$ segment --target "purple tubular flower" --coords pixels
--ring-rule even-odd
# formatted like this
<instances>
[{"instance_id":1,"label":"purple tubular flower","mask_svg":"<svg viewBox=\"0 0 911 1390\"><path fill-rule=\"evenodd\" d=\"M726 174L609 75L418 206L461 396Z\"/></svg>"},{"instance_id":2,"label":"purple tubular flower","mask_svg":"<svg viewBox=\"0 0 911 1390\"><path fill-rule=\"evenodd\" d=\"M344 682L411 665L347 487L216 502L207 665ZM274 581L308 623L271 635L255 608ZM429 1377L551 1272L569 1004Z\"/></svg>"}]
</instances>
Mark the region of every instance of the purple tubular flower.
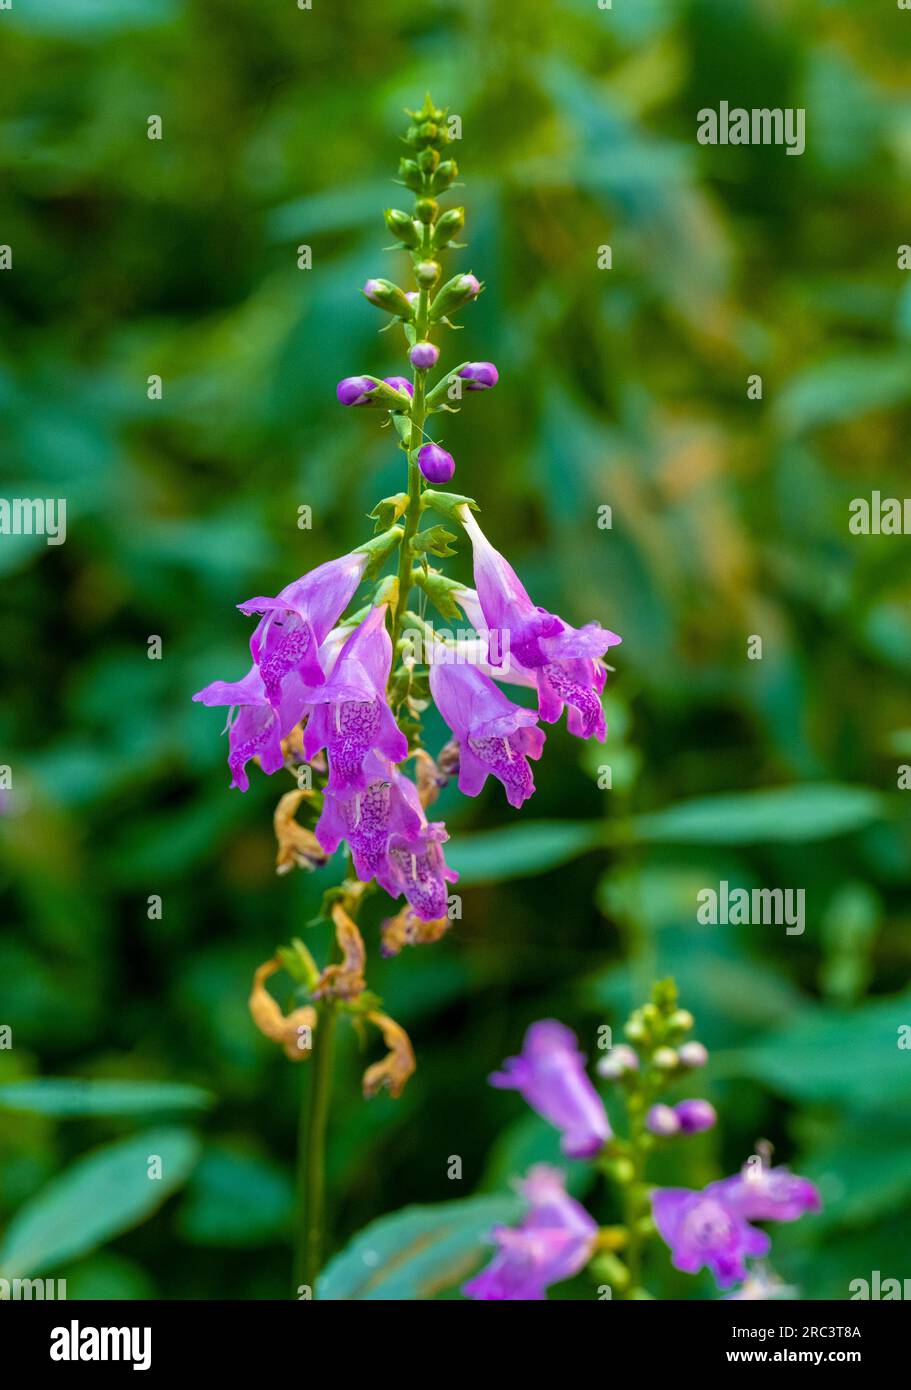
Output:
<instances>
[{"instance_id":1,"label":"purple tubular flower","mask_svg":"<svg viewBox=\"0 0 911 1390\"><path fill-rule=\"evenodd\" d=\"M422 370L432 368L436 363L439 357L439 348L430 342L420 342L413 346L409 354L409 360L414 367Z\"/></svg>"},{"instance_id":2,"label":"purple tubular flower","mask_svg":"<svg viewBox=\"0 0 911 1390\"><path fill-rule=\"evenodd\" d=\"M682 1101L672 1108L678 1121L681 1132L685 1134L693 1134L702 1132L712 1129L717 1121L717 1114L713 1106L707 1100L695 1098Z\"/></svg>"},{"instance_id":3,"label":"purple tubular flower","mask_svg":"<svg viewBox=\"0 0 911 1390\"><path fill-rule=\"evenodd\" d=\"M673 1137L681 1131L681 1120L673 1108L665 1104L655 1104L649 1110L646 1116L646 1127L650 1133L658 1137Z\"/></svg>"},{"instance_id":4,"label":"purple tubular flower","mask_svg":"<svg viewBox=\"0 0 911 1390\"><path fill-rule=\"evenodd\" d=\"M466 381L468 390L473 391L490 389L496 385L499 379L497 367L492 362L475 362L468 364L458 372L458 376Z\"/></svg>"},{"instance_id":5,"label":"purple tubular flower","mask_svg":"<svg viewBox=\"0 0 911 1390\"><path fill-rule=\"evenodd\" d=\"M521 1055L506 1059L504 1070L490 1076L490 1083L498 1088L518 1090L530 1106L562 1132L561 1148L566 1157L583 1158L595 1155L612 1133L604 1106L585 1070L585 1059L577 1049L576 1036L554 1019L535 1022L526 1032Z\"/></svg>"},{"instance_id":6,"label":"purple tubular flower","mask_svg":"<svg viewBox=\"0 0 911 1390\"><path fill-rule=\"evenodd\" d=\"M566 1192L563 1175L547 1165L535 1165L518 1189L528 1203L528 1210L517 1228L498 1227L491 1233L498 1248L490 1264L462 1288L466 1296L479 1301L543 1301L549 1286L574 1276L587 1264L593 1252L598 1225L585 1209Z\"/></svg>"},{"instance_id":7,"label":"purple tubular flower","mask_svg":"<svg viewBox=\"0 0 911 1390\"><path fill-rule=\"evenodd\" d=\"M534 782L528 760L540 758L545 740L545 733L537 727L537 714L512 703L487 675L473 666L434 659L430 665L430 687L438 710L452 731L460 746L459 788L465 795L474 796L480 793L491 773L499 779L505 789L509 803L518 808L534 793Z\"/></svg>"},{"instance_id":8,"label":"purple tubular flower","mask_svg":"<svg viewBox=\"0 0 911 1390\"><path fill-rule=\"evenodd\" d=\"M547 723L557 722L565 705L569 705L568 726L570 733L585 738L594 736L604 742L606 727L600 696L607 674L601 658L608 649L622 640L615 634L593 623L577 630L544 609L535 606L508 561L490 545L467 506L459 514L472 541L474 553L474 577L489 643L499 652L509 651L510 660L534 673L538 690L540 718Z\"/></svg>"},{"instance_id":9,"label":"purple tubular flower","mask_svg":"<svg viewBox=\"0 0 911 1390\"><path fill-rule=\"evenodd\" d=\"M407 378L399 376L395 376L383 379L386 384L397 390L404 392L409 396L413 396L413 384Z\"/></svg>"},{"instance_id":10,"label":"purple tubular flower","mask_svg":"<svg viewBox=\"0 0 911 1390\"><path fill-rule=\"evenodd\" d=\"M750 1225L728 1200L720 1182L701 1191L679 1188L657 1189L652 1196L653 1217L659 1233L672 1252L672 1264L685 1273L696 1273L705 1266L711 1270L720 1289L724 1290L746 1278L747 1270L744 1262L747 1257L764 1257L772 1244L767 1234Z\"/></svg>"},{"instance_id":11,"label":"purple tubular flower","mask_svg":"<svg viewBox=\"0 0 911 1390\"><path fill-rule=\"evenodd\" d=\"M430 482L436 484L450 482L455 470L455 462L452 456L438 445L431 443L423 446L418 453L418 463L422 474Z\"/></svg>"},{"instance_id":12,"label":"purple tubular flower","mask_svg":"<svg viewBox=\"0 0 911 1390\"><path fill-rule=\"evenodd\" d=\"M821 1210L821 1202L818 1190L810 1180L792 1173L784 1166L770 1169L763 1167L748 1168L718 1184L724 1192L725 1200L747 1220L763 1220L794 1221L806 1213Z\"/></svg>"},{"instance_id":13,"label":"purple tubular flower","mask_svg":"<svg viewBox=\"0 0 911 1390\"><path fill-rule=\"evenodd\" d=\"M372 749L364 759L363 768L366 784L365 789L346 796L325 795L323 811L314 831L325 853L332 854L345 839L350 845L358 879L368 882L375 878L391 884L391 871L388 861L389 842L393 834L411 838L419 835L423 824L419 803L416 810L407 789L409 783L386 757Z\"/></svg>"},{"instance_id":14,"label":"purple tubular flower","mask_svg":"<svg viewBox=\"0 0 911 1390\"><path fill-rule=\"evenodd\" d=\"M336 389L337 399L343 406L359 406L370 403L370 394L375 388L375 382L367 377L355 377L347 377L339 382Z\"/></svg>"},{"instance_id":15,"label":"purple tubular flower","mask_svg":"<svg viewBox=\"0 0 911 1390\"><path fill-rule=\"evenodd\" d=\"M324 564L286 587L274 598L257 597L238 605L242 613L264 615L251 637L251 654L261 673L267 699L277 712L281 709L287 685L320 686L325 678L319 655L319 648L350 601L362 578L368 559L365 552L352 553Z\"/></svg>"},{"instance_id":16,"label":"purple tubular flower","mask_svg":"<svg viewBox=\"0 0 911 1390\"><path fill-rule=\"evenodd\" d=\"M398 728L386 699L386 688L392 661L391 640L385 626L386 607L384 603L373 609L351 634L340 651L331 674L320 687L311 693L310 714L304 735L304 753L310 760L323 748L328 748L330 773L327 790L335 795L366 791L368 783L363 761L370 749L376 749L396 763L408 755L407 739Z\"/></svg>"},{"instance_id":17,"label":"purple tubular flower","mask_svg":"<svg viewBox=\"0 0 911 1390\"><path fill-rule=\"evenodd\" d=\"M285 764L280 742L298 722L303 708L303 691L287 689L280 710L276 712L267 697L260 671L255 663L246 676L236 682L215 681L194 695L193 700L208 706L231 706L226 728L229 733L229 766L232 776L231 787L246 792L250 783L244 768L253 757L259 757L263 771L271 775Z\"/></svg>"},{"instance_id":18,"label":"purple tubular flower","mask_svg":"<svg viewBox=\"0 0 911 1390\"><path fill-rule=\"evenodd\" d=\"M441 845L449 838L443 822L428 823L415 786L384 754L372 748L362 762L364 789L340 794L327 793L315 833L323 849L331 855L343 840L348 840L359 879L366 882L374 878L393 899L404 894L414 913L424 921L436 921L448 914L447 882L455 882L459 876L446 865Z\"/></svg>"}]
</instances>

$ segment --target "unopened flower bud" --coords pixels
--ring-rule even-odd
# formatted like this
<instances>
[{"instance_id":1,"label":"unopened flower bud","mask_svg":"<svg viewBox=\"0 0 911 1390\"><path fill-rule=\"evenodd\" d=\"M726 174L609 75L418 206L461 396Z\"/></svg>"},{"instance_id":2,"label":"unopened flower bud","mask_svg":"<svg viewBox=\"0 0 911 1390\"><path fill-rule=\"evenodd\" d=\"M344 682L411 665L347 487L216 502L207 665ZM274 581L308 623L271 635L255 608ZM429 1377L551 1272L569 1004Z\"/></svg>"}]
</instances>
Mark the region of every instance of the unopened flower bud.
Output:
<instances>
[{"instance_id":1,"label":"unopened flower bud","mask_svg":"<svg viewBox=\"0 0 911 1390\"><path fill-rule=\"evenodd\" d=\"M423 176L417 163L413 160L402 158L399 163L398 174L400 181L415 192L420 192L423 187Z\"/></svg>"},{"instance_id":2,"label":"unopened flower bud","mask_svg":"<svg viewBox=\"0 0 911 1390\"><path fill-rule=\"evenodd\" d=\"M678 1049L678 1055L681 1065L691 1069L705 1066L708 1060L708 1052L704 1045L695 1040L683 1043Z\"/></svg>"},{"instance_id":3,"label":"unopened flower bud","mask_svg":"<svg viewBox=\"0 0 911 1390\"><path fill-rule=\"evenodd\" d=\"M662 1070L670 1071L677 1067L679 1061L677 1052L672 1048L666 1046L662 1046L657 1049L653 1055L652 1061L654 1065Z\"/></svg>"},{"instance_id":4,"label":"unopened flower bud","mask_svg":"<svg viewBox=\"0 0 911 1390\"><path fill-rule=\"evenodd\" d=\"M415 344L409 352L409 360L414 367L423 370L429 369L435 365L439 356L439 348L429 342L421 342Z\"/></svg>"},{"instance_id":5,"label":"unopened flower bud","mask_svg":"<svg viewBox=\"0 0 911 1390\"><path fill-rule=\"evenodd\" d=\"M468 383L467 388L470 391L486 390L496 385L498 381L498 372L496 366L489 362L477 362L467 364L457 375Z\"/></svg>"},{"instance_id":6,"label":"unopened flower bud","mask_svg":"<svg viewBox=\"0 0 911 1390\"><path fill-rule=\"evenodd\" d=\"M649 1110L646 1117L646 1126L650 1133L659 1137L671 1137L679 1133L682 1126L680 1118L673 1108L665 1104L655 1104Z\"/></svg>"},{"instance_id":7,"label":"unopened flower bud","mask_svg":"<svg viewBox=\"0 0 911 1390\"><path fill-rule=\"evenodd\" d=\"M337 397L341 404L348 406L371 406L402 410L407 409L413 387L403 378L392 378L379 381L369 377L352 377L341 380L337 386Z\"/></svg>"},{"instance_id":8,"label":"unopened flower bud","mask_svg":"<svg viewBox=\"0 0 911 1390\"><path fill-rule=\"evenodd\" d=\"M415 274L418 284L423 288L432 288L438 281L441 270L440 265L434 261L423 261L415 268Z\"/></svg>"},{"instance_id":9,"label":"unopened flower bud","mask_svg":"<svg viewBox=\"0 0 911 1390\"><path fill-rule=\"evenodd\" d=\"M434 249L438 250L449 244L461 231L464 226L465 216L463 207L449 209L440 216L434 229L432 242Z\"/></svg>"},{"instance_id":10,"label":"unopened flower bud","mask_svg":"<svg viewBox=\"0 0 911 1390\"><path fill-rule=\"evenodd\" d=\"M440 156L438 151L431 146L429 146L421 150L417 158L418 167L426 174L433 174L437 168L440 162Z\"/></svg>"},{"instance_id":11,"label":"unopened flower bud","mask_svg":"<svg viewBox=\"0 0 911 1390\"><path fill-rule=\"evenodd\" d=\"M634 1014L624 1027L624 1031L628 1039L633 1042L640 1042L645 1040L647 1031L640 1017Z\"/></svg>"},{"instance_id":12,"label":"unopened flower bud","mask_svg":"<svg viewBox=\"0 0 911 1390\"><path fill-rule=\"evenodd\" d=\"M364 284L362 292L370 302L378 307L409 321L413 316L413 308L403 292L398 286L386 279L381 278L370 279Z\"/></svg>"},{"instance_id":13,"label":"unopened flower bud","mask_svg":"<svg viewBox=\"0 0 911 1390\"><path fill-rule=\"evenodd\" d=\"M430 185L430 191L435 194L447 190L458 175L458 166L454 160L446 160L441 162L432 177Z\"/></svg>"},{"instance_id":14,"label":"unopened flower bud","mask_svg":"<svg viewBox=\"0 0 911 1390\"><path fill-rule=\"evenodd\" d=\"M384 219L390 232L408 247L414 249L418 247L420 239L419 232L412 217L402 210L389 208L384 211Z\"/></svg>"},{"instance_id":15,"label":"unopened flower bud","mask_svg":"<svg viewBox=\"0 0 911 1390\"><path fill-rule=\"evenodd\" d=\"M669 1028L679 1032L686 1032L693 1028L695 1021L693 1015L688 1010L678 1009L670 1017L668 1021Z\"/></svg>"},{"instance_id":16,"label":"unopened flower bud","mask_svg":"<svg viewBox=\"0 0 911 1390\"><path fill-rule=\"evenodd\" d=\"M429 481L436 484L450 482L455 470L455 462L452 456L438 445L432 443L423 446L418 453L418 463L422 474Z\"/></svg>"},{"instance_id":17,"label":"unopened flower bud","mask_svg":"<svg viewBox=\"0 0 911 1390\"><path fill-rule=\"evenodd\" d=\"M432 121L428 121L421 124L418 131L419 137L421 141L426 142L432 141L436 139L438 135L438 127L436 123Z\"/></svg>"},{"instance_id":18,"label":"unopened flower bud","mask_svg":"<svg viewBox=\"0 0 911 1390\"><path fill-rule=\"evenodd\" d=\"M616 1079L627 1073L637 1071L639 1067L639 1059L637 1054L632 1048L625 1044L617 1044L603 1057L596 1063L596 1072L605 1079Z\"/></svg>"},{"instance_id":19,"label":"unopened flower bud","mask_svg":"<svg viewBox=\"0 0 911 1390\"><path fill-rule=\"evenodd\" d=\"M709 1130L716 1124L717 1114L714 1108L707 1100L696 1098L682 1101L673 1108L682 1132L688 1134L693 1134Z\"/></svg>"},{"instance_id":20,"label":"unopened flower bud","mask_svg":"<svg viewBox=\"0 0 911 1390\"><path fill-rule=\"evenodd\" d=\"M473 274L468 273L455 276L443 285L436 296L430 309L430 319L437 320L454 312L479 294L482 288L481 284Z\"/></svg>"},{"instance_id":21,"label":"unopened flower bud","mask_svg":"<svg viewBox=\"0 0 911 1390\"><path fill-rule=\"evenodd\" d=\"M409 397L413 396L413 384L407 378L400 376L396 376L383 379L386 384L399 391L404 391Z\"/></svg>"},{"instance_id":22,"label":"unopened flower bud","mask_svg":"<svg viewBox=\"0 0 911 1390\"><path fill-rule=\"evenodd\" d=\"M416 202L415 209L415 214L417 218L422 224L429 225L434 221L438 211L438 205L433 198L421 198Z\"/></svg>"},{"instance_id":23,"label":"unopened flower bud","mask_svg":"<svg viewBox=\"0 0 911 1390\"><path fill-rule=\"evenodd\" d=\"M358 406L370 404L370 395L376 384L370 377L350 377L342 380L337 385L336 392L338 401L344 406Z\"/></svg>"}]
</instances>

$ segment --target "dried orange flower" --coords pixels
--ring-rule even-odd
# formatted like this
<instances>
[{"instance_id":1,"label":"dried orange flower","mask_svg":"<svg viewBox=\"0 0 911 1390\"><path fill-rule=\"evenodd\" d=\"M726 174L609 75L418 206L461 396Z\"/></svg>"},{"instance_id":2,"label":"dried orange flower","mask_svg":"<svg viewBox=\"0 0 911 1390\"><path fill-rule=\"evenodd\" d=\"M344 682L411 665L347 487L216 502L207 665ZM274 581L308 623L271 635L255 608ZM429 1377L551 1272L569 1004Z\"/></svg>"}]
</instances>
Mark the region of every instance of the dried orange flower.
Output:
<instances>
[{"instance_id":1,"label":"dried orange flower","mask_svg":"<svg viewBox=\"0 0 911 1390\"><path fill-rule=\"evenodd\" d=\"M415 1072L416 1064L411 1043L406 1033L396 1022L386 1015L378 1012L371 1012L366 1016L382 1032L385 1043L390 1050L385 1058L367 1068L363 1078L363 1091L366 1098L373 1098L383 1087L387 1087L395 1099L400 1096L408 1079Z\"/></svg>"},{"instance_id":2,"label":"dried orange flower","mask_svg":"<svg viewBox=\"0 0 911 1390\"><path fill-rule=\"evenodd\" d=\"M308 1059L312 1053L313 1035L317 1020L317 1011L311 1006L301 1006L285 1016L275 999L270 995L265 986L265 981L282 968L281 962L276 956L258 967L254 975L253 985L248 1004L252 1018L259 1031L272 1041L281 1045L290 1060L296 1062Z\"/></svg>"}]
</instances>

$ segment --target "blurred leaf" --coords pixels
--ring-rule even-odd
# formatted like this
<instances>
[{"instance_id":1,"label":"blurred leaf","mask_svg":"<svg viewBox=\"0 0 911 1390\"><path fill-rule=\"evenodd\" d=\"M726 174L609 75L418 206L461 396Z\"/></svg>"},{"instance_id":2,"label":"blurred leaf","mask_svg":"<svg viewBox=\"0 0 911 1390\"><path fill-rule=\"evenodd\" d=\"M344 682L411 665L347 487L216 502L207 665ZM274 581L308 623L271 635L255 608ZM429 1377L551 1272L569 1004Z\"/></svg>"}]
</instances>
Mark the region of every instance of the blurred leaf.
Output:
<instances>
[{"instance_id":1,"label":"blurred leaf","mask_svg":"<svg viewBox=\"0 0 911 1390\"><path fill-rule=\"evenodd\" d=\"M470 1198L431 1206L413 1206L369 1224L325 1269L318 1284L319 1298L337 1300L429 1300L444 1292L453 1291L469 1278L491 1248L488 1235L496 1224L514 1222L522 1207L521 1199L502 1196Z\"/></svg>"},{"instance_id":2,"label":"blurred leaf","mask_svg":"<svg viewBox=\"0 0 911 1390\"><path fill-rule=\"evenodd\" d=\"M603 839L603 829L598 823L531 821L519 826L467 836L457 835L447 849L447 860L459 872L461 886L504 881L545 872L571 860L597 846Z\"/></svg>"},{"instance_id":3,"label":"blurred leaf","mask_svg":"<svg viewBox=\"0 0 911 1390\"><path fill-rule=\"evenodd\" d=\"M766 842L798 842L822 839L855 831L886 816L886 800L880 793L866 788L821 783L700 798L637 817L633 821L634 837L641 841L662 843L747 844Z\"/></svg>"},{"instance_id":4,"label":"blurred leaf","mask_svg":"<svg viewBox=\"0 0 911 1390\"><path fill-rule=\"evenodd\" d=\"M212 1094L196 1087L175 1083L151 1082L91 1081L75 1079L48 1079L26 1081L0 1086L0 1110L24 1111L63 1118L97 1115L147 1115L173 1111L206 1109L215 1102Z\"/></svg>"},{"instance_id":5,"label":"blurred leaf","mask_svg":"<svg viewBox=\"0 0 911 1390\"><path fill-rule=\"evenodd\" d=\"M754 1076L790 1098L813 1101L823 1100L844 1104L911 1103L911 1070L908 1051L899 1049L899 1030L911 1017L911 993L865 1004L853 1010L807 1009L777 1033L761 1038L728 1062L735 1074Z\"/></svg>"},{"instance_id":6,"label":"blurred leaf","mask_svg":"<svg viewBox=\"0 0 911 1390\"><path fill-rule=\"evenodd\" d=\"M289 1237L294 1204L293 1185L284 1170L262 1158L234 1151L222 1146L212 1146L206 1149L192 1176L180 1210L178 1224L182 1236L192 1244L243 1248Z\"/></svg>"},{"instance_id":7,"label":"blurred leaf","mask_svg":"<svg viewBox=\"0 0 911 1390\"><path fill-rule=\"evenodd\" d=\"M78 1160L39 1192L12 1220L0 1245L0 1265L5 1277L26 1277L52 1267L56 1269L145 1220L184 1182L197 1160L200 1142L191 1131L176 1129L151 1130L99 1149ZM149 1164L153 1156L161 1159L161 1178L150 1177Z\"/></svg>"}]
</instances>

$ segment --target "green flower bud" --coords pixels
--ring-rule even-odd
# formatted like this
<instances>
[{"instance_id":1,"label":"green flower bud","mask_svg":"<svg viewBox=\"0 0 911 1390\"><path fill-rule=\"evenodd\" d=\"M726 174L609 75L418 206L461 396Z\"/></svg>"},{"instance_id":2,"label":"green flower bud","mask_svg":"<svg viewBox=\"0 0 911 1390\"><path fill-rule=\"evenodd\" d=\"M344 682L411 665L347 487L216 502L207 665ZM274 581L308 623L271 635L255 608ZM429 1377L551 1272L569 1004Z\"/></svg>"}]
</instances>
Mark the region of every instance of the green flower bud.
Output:
<instances>
[{"instance_id":1,"label":"green flower bud","mask_svg":"<svg viewBox=\"0 0 911 1390\"><path fill-rule=\"evenodd\" d=\"M429 143L436 140L439 132L437 124L433 121L425 121L419 128L418 134L422 143ZM434 115L440 114L434 111Z\"/></svg>"},{"instance_id":2,"label":"green flower bud","mask_svg":"<svg viewBox=\"0 0 911 1390\"><path fill-rule=\"evenodd\" d=\"M627 1268L617 1256L609 1252L603 1252L597 1254L591 1262L589 1269L596 1281L607 1285L614 1291L618 1293L624 1292L628 1288L630 1281L630 1276Z\"/></svg>"},{"instance_id":3,"label":"green flower bud","mask_svg":"<svg viewBox=\"0 0 911 1390\"><path fill-rule=\"evenodd\" d=\"M688 1010L678 1009L670 1016L668 1023L668 1027L676 1031L682 1032L686 1032L692 1029L695 1021L693 1015Z\"/></svg>"},{"instance_id":4,"label":"green flower bud","mask_svg":"<svg viewBox=\"0 0 911 1390\"><path fill-rule=\"evenodd\" d=\"M403 157L399 162L398 173L399 179L409 188L416 192L420 192L423 187L423 177L418 165L415 161Z\"/></svg>"},{"instance_id":5,"label":"green flower bud","mask_svg":"<svg viewBox=\"0 0 911 1390\"><path fill-rule=\"evenodd\" d=\"M662 1070L672 1070L678 1066L679 1060L677 1053L674 1049L666 1046L662 1046L657 1049L653 1055L652 1060L654 1065Z\"/></svg>"},{"instance_id":6,"label":"green flower bud","mask_svg":"<svg viewBox=\"0 0 911 1390\"><path fill-rule=\"evenodd\" d=\"M375 305L406 320L412 320L414 312L413 307L399 287L385 278L376 278L366 281L362 291L366 298Z\"/></svg>"},{"instance_id":7,"label":"green flower bud","mask_svg":"<svg viewBox=\"0 0 911 1390\"><path fill-rule=\"evenodd\" d=\"M390 232L411 249L416 249L420 243L420 235L412 217L402 210L389 208L384 211L384 219Z\"/></svg>"},{"instance_id":8,"label":"green flower bud","mask_svg":"<svg viewBox=\"0 0 911 1390\"><path fill-rule=\"evenodd\" d=\"M420 134L418 126L412 125L407 128L405 139L410 146L416 147L420 145Z\"/></svg>"},{"instance_id":9,"label":"green flower bud","mask_svg":"<svg viewBox=\"0 0 911 1390\"><path fill-rule=\"evenodd\" d=\"M452 160L446 160L440 163L431 181L430 190L433 194L447 190L458 175L458 167L456 162Z\"/></svg>"},{"instance_id":10,"label":"green flower bud","mask_svg":"<svg viewBox=\"0 0 911 1390\"><path fill-rule=\"evenodd\" d=\"M475 276L469 273L455 276L443 285L434 299L430 309L430 320L436 321L456 311L480 293L482 286Z\"/></svg>"},{"instance_id":11,"label":"green flower bud","mask_svg":"<svg viewBox=\"0 0 911 1390\"><path fill-rule=\"evenodd\" d=\"M440 162L440 156L438 151L432 148L425 148L418 156L417 163L422 172L426 174L433 174L437 168Z\"/></svg>"},{"instance_id":12,"label":"green flower bud","mask_svg":"<svg viewBox=\"0 0 911 1390\"><path fill-rule=\"evenodd\" d=\"M415 206L415 215L420 222L425 225L429 225L433 223L438 213L438 205L434 199L430 198L423 198L418 200Z\"/></svg>"},{"instance_id":13,"label":"green flower bud","mask_svg":"<svg viewBox=\"0 0 911 1390\"><path fill-rule=\"evenodd\" d=\"M438 281L441 271L439 263L432 261L422 261L415 269L415 274L418 285L423 288L432 288Z\"/></svg>"},{"instance_id":14,"label":"green flower bud","mask_svg":"<svg viewBox=\"0 0 911 1390\"><path fill-rule=\"evenodd\" d=\"M624 1031L627 1038L633 1042L640 1042L646 1039L647 1031L640 1017L634 1015L625 1026Z\"/></svg>"},{"instance_id":15,"label":"green flower bud","mask_svg":"<svg viewBox=\"0 0 911 1390\"><path fill-rule=\"evenodd\" d=\"M464 225L465 216L463 206L446 210L435 225L432 241L433 248L438 250L443 248L455 237L460 233Z\"/></svg>"}]
</instances>

